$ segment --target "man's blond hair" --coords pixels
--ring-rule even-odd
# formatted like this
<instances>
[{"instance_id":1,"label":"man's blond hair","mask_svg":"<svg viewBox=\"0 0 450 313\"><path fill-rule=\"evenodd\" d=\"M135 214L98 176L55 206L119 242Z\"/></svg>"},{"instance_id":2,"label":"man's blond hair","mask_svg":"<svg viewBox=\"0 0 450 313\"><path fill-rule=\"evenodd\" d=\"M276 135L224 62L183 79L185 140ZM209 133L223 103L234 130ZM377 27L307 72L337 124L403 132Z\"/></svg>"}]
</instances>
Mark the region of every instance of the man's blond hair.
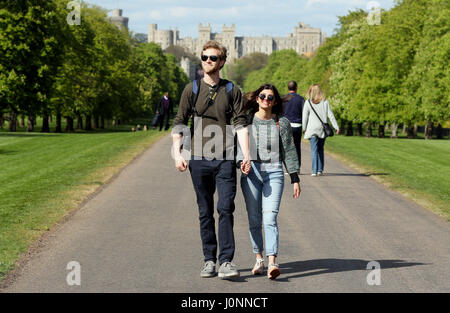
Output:
<instances>
[{"instance_id":1,"label":"man's blond hair","mask_svg":"<svg viewBox=\"0 0 450 313\"><path fill-rule=\"evenodd\" d=\"M205 43L202 49L202 52L210 48L213 48L218 50L220 55L219 54L220 59L226 61L227 57L227 50L223 45L216 41L207 41L209 42Z\"/></svg>"}]
</instances>

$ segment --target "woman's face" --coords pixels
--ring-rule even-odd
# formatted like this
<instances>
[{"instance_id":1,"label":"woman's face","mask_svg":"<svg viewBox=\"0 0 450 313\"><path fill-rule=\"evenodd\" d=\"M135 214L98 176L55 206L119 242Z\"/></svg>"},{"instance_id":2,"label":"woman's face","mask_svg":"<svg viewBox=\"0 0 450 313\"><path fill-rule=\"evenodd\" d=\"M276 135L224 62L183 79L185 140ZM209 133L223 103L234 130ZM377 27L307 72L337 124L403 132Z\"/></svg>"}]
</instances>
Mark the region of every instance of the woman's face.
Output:
<instances>
[{"instance_id":1,"label":"woman's face","mask_svg":"<svg viewBox=\"0 0 450 313\"><path fill-rule=\"evenodd\" d=\"M271 110L273 106L275 101L275 97L273 91L269 89L265 89L261 91L257 97L257 102L259 106L260 109L267 110Z\"/></svg>"}]
</instances>

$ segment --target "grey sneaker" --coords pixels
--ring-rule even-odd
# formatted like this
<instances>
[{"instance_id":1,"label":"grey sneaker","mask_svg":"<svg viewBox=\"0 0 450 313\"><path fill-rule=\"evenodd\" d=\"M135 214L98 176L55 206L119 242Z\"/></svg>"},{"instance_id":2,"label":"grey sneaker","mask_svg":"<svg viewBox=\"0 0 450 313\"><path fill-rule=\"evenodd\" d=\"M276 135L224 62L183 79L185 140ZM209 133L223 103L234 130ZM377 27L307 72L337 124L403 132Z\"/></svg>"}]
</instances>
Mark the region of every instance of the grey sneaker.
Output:
<instances>
[{"instance_id":1,"label":"grey sneaker","mask_svg":"<svg viewBox=\"0 0 450 313\"><path fill-rule=\"evenodd\" d=\"M213 277L216 275L215 266L215 262L211 261L206 261L208 262L205 262L203 270L201 272L201 277L206 278Z\"/></svg>"},{"instance_id":2,"label":"grey sneaker","mask_svg":"<svg viewBox=\"0 0 450 313\"><path fill-rule=\"evenodd\" d=\"M223 279L239 277L240 275L238 270L237 269L235 264L231 262L224 262L220 267L218 272L218 276Z\"/></svg>"}]
</instances>

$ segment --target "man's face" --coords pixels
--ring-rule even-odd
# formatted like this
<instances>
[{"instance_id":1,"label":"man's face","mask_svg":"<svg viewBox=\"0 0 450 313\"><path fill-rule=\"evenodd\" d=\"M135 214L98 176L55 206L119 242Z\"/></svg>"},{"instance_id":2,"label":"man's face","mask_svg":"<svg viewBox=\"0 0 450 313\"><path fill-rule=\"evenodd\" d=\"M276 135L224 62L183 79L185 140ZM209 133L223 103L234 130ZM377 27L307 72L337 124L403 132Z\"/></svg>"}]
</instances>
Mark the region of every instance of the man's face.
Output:
<instances>
[{"instance_id":1,"label":"man's face","mask_svg":"<svg viewBox=\"0 0 450 313\"><path fill-rule=\"evenodd\" d=\"M220 54L220 51L214 48L208 48L202 52L202 55L207 56L217 56L218 58L216 62L212 61L210 57L205 61L202 60L202 67L205 73L209 75L219 71L223 65L225 61L219 58Z\"/></svg>"}]
</instances>

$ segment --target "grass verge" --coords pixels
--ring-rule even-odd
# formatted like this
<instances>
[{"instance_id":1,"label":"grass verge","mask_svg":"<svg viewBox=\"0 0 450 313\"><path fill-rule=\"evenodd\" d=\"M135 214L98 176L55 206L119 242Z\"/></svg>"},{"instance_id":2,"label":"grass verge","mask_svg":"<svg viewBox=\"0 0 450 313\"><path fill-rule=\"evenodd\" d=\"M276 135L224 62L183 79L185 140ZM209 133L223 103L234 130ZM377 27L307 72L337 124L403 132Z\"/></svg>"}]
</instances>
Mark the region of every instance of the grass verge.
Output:
<instances>
[{"instance_id":1,"label":"grass verge","mask_svg":"<svg viewBox=\"0 0 450 313\"><path fill-rule=\"evenodd\" d=\"M377 173L383 173L383 175L376 175L372 176L378 181L399 192L446 219L450 222L450 140L426 140L404 139L387 139L356 137L335 136L327 139L325 147L326 151L350 166L355 168L362 172Z\"/></svg>"},{"instance_id":2,"label":"grass verge","mask_svg":"<svg viewBox=\"0 0 450 313\"><path fill-rule=\"evenodd\" d=\"M154 142L169 132L146 131L136 132L124 131L132 128L125 125L114 131L87 132L54 134L16 132L18 133L0 132L0 234L0 281L4 278L24 252L26 252L31 243L47 231L67 214L77 208L87 196L95 191L135 157L144 151Z\"/></svg>"}]
</instances>

